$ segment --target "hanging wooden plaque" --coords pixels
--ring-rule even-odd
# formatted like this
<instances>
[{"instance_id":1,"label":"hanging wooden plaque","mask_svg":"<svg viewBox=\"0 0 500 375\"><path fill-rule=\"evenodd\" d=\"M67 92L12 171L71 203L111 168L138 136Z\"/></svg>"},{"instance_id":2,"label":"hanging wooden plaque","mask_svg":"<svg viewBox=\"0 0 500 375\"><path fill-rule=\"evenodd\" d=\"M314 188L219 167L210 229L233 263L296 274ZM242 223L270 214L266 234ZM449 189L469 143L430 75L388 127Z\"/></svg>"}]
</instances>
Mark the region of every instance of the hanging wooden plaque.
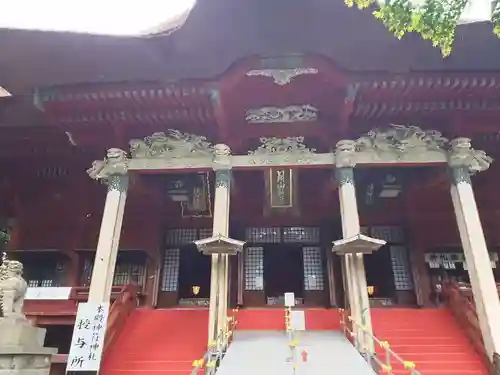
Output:
<instances>
[{"instance_id":1,"label":"hanging wooden plaque","mask_svg":"<svg viewBox=\"0 0 500 375\"><path fill-rule=\"evenodd\" d=\"M271 208L288 208L293 206L293 173L292 169L272 169L269 171L270 177L270 182L269 186L270 190L269 194L270 196L270 204Z\"/></svg>"},{"instance_id":2,"label":"hanging wooden plaque","mask_svg":"<svg viewBox=\"0 0 500 375\"><path fill-rule=\"evenodd\" d=\"M289 168L278 169L274 168L266 172L266 186L267 194L265 214L269 214L273 212L287 213L288 212L295 214L297 209L297 171Z\"/></svg>"}]
</instances>

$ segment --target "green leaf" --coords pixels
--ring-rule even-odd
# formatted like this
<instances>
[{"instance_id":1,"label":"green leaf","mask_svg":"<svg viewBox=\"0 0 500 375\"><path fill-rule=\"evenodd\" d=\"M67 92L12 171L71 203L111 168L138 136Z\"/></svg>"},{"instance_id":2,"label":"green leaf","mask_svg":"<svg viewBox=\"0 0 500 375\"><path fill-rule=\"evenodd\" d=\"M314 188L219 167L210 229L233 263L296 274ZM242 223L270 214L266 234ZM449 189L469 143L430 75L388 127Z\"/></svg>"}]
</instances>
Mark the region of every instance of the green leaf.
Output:
<instances>
[{"instance_id":1,"label":"green leaf","mask_svg":"<svg viewBox=\"0 0 500 375\"><path fill-rule=\"evenodd\" d=\"M378 10L373 11L374 17L378 19L400 40L407 32L417 32L425 40L429 40L433 46L440 48L443 56L448 56L451 52L455 34L455 30L459 19L463 12L467 4L468 0L426 0L423 5L416 7L411 4L410 0L393 0L380 6ZM494 25L493 33L500 36L500 0L494 0L493 5L494 8L492 21ZM371 0L346 0L346 4L352 6L356 5L360 9L364 9L374 2Z\"/></svg>"}]
</instances>

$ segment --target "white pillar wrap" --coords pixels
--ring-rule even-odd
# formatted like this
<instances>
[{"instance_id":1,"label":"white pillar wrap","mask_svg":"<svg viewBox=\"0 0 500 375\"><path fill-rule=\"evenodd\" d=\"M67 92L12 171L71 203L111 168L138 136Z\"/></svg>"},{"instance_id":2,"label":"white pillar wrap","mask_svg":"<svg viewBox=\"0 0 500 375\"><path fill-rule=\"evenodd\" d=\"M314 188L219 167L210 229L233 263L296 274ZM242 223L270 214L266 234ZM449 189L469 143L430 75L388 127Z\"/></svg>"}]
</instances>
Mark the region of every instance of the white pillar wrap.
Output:
<instances>
[{"instance_id":1,"label":"white pillar wrap","mask_svg":"<svg viewBox=\"0 0 500 375\"><path fill-rule=\"evenodd\" d=\"M451 195L468 271L480 326L486 350L490 359L494 358L492 353L500 353L500 303L484 235L472 187L469 169L462 167L451 168Z\"/></svg>"},{"instance_id":2,"label":"white pillar wrap","mask_svg":"<svg viewBox=\"0 0 500 375\"><path fill-rule=\"evenodd\" d=\"M108 187L96 253L93 269L91 281L88 301L94 303L109 302L110 300L115 268L118 251L128 186L128 175L115 175L107 178Z\"/></svg>"},{"instance_id":3,"label":"white pillar wrap","mask_svg":"<svg viewBox=\"0 0 500 375\"><path fill-rule=\"evenodd\" d=\"M346 274L344 278L347 280L347 290L351 313L355 320L366 327L367 332L372 333L372 328L368 294L363 254L343 255L343 261L344 265L343 269ZM336 177L339 184L339 196L343 233L343 237L347 238L355 236L360 233L360 226L355 187L353 168L347 167L343 167L336 170ZM374 350L373 340L369 339L367 334L359 335L363 343L363 348L357 348L372 354Z\"/></svg>"}]
</instances>

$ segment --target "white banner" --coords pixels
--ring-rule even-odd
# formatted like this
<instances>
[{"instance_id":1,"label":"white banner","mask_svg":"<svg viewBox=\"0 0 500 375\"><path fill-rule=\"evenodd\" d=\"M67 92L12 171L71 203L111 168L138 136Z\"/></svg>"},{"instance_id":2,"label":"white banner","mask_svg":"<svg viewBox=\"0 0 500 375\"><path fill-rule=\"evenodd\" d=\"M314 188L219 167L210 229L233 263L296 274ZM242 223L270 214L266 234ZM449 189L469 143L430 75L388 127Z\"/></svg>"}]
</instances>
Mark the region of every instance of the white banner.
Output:
<instances>
[{"instance_id":1,"label":"white banner","mask_svg":"<svg viewBox=\"0 0 500 375\"><path fill-rule=\"evenodd\" d=\"M70 287L29 287L25 296L25 300L68 300L70 296L72 288Z\"/></svg>"},{"instance_id":2,"label":"white banner","mask_svg":"<svg viewBox=\"0 0 500 375\"><path fill-rule=\"evenodd\" d=\"M89 371L98 372L100 366L106 329L109 310L109 303L102 303L98 304L90 303L80 303L78 309L67 363L66 372L73 371Z\"/></svg>"}]
</instances>

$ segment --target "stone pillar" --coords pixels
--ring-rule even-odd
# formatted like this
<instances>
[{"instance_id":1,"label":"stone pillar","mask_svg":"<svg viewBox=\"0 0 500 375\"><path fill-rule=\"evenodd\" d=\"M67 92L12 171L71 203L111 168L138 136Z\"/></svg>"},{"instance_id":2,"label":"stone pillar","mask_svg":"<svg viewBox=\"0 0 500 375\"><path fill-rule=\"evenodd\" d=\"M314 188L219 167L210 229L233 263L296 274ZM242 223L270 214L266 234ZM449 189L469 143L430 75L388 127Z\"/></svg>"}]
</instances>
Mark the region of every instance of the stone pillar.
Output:
<instances>
[{"instance_id":1,"label":"stone pillar","mask_svg":"<svg viewBox=\"0 0 500 375\"><path fill-rule=\"evenodd\" d=\"M110 300L117 255L118 251L128 186L127 165L126 153L118 149L110 149L105 160L100 162L94 162L92 168L87 171L92 178L107 181L108 187L103 215L99 236L96 254L91 281L88 301L94 303L109 302Z\"/></svg>"},{"instance_id":2,"label":"stone pillar","mask_svg":"<svg viewBox=\"0 0 500 375\"><path fill-rule=\"evenodd\" d=\"M210 298L209 321L209 341L215 340L220 329L222 328L227 315L228 298L229 266L229 254L212 254ZM229 237L229 218L230 196L231 173L229 168L221 168L215 170L216 179L215 185L213 221L213 237L219 236ZM230 151L228 147L224 145L216 145L216 165L224 161L225 157L229 155Z\"/></svg>"},{"instance_id":3,"label":"stone pillar","mask_svg":"<svg viewBox=\"0 0 500 375\"><path fill-rule=\"evenodd\" d=\"M364 325L369 333L372 333L371 322L371 317L369 307L369 300L364 263L364 256L361 252L357 254L349 254L343 255L343 271L345 274L344 279L347 283L347 291L351 314L358 323ZM349 238L360 234L360 227L355 188L353 168L345 168L343 167L336 170L336 177L339 184L339 195L343 235L344 238ZM373 352L373 342L370 340L364 340L364 348L371 353Z\"/></svg>"},{"instance_id":4,"label":"stone pillar","mask_svg":"<svg viewBox=\"0 0 500 375\"><path fill-rule=\"evenodd\" d=\"M353 275L354 276L353 270L354 264L353 257L350 253L342 256L342 264L341 262L344 287L344 291L347 295L347 300L352 316L359 318L359 302L357 298L354 298L358 295L357 290L357 283L354 283ZM341 216L343 238L347 238L357 233L351 234L356 231L356 221L352 222L352 217L347 217L343 214L346 210L345 203L349 200L346 196L347 189L343 186L347 183L347 178L353 173L352 169L348 168L336 169L336 180L339 186L339 197ZM352 225L348 225L350 219ZM359 229L359 223L358 226L358 231Z\"/></svg>"},{"instance_id":5,"label":"stone pillar","mask_svg":"<svg viewBox=\"0 0 500 375\"><path fill-rule=\"evenodd\" d=\"M354 178L354 168L356 164L355 155L355 142L348 140L344 140L337 143L335 155L336 171L336 179L339 185L339 196L343 235L344 239L351 238L360 234L360 226ZM348 301L350 306L351 314L358 323L363 325L368 333L372 334L372 328L369 301L364 263L364 255L361 253L343 255L343 267L344 279L347 285ZM360 350L371 354L375 351L373 341L366 333L358 336L363 344Z\"/></svg>"},{"instance_id":6,"label":"stone pillar","mask_svg":"<svg viewBox=\"0 0 500 375\"><path fill-rule=\"evenodd\" d=\"M500 353L500 303L485 239L471 183L471 175L477 172L486 170L492 161L484 152L471 149L470 140L465 138L459 138L451 141L450 163L451 195L463 249L468 270L477 313L485 347L489 358L492 359L494 353Z\"/></svg>"},{"instance_id":7,"label":"stone pillar","mask_svg":"<svg viewBox=\"0 0 500 375\"><path fill-rule=\"evenodd\" d=\"M219 282L220 254L212 254L211 257L211 279L210 290L209 313L208 342L210 342L216 339L217 334L218 312L218 300Z\"/></svg>"}]
</instances>

